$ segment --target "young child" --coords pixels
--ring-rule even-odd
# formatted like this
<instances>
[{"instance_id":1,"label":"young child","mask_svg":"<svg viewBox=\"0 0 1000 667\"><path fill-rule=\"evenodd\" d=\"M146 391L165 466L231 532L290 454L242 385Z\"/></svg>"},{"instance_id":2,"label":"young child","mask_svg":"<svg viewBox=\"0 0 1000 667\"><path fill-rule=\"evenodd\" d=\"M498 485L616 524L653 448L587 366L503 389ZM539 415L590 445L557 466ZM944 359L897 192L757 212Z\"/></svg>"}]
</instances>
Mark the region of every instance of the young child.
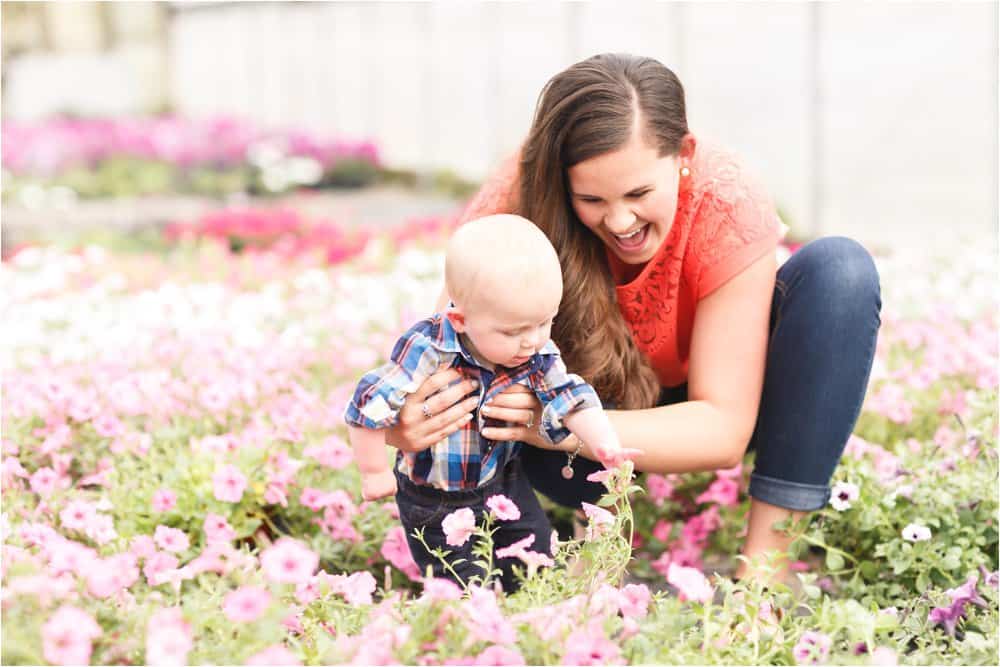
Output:
<instances>
[{"instance_id":1,"label":"young child","mask_svg":"<svg viewBox=\"0 0 1000 667\"><path fill-rule=\"evenodd\" d=\"M499 493L518 504L521 516L515 521L500 521L493 541L498 549L533 535L533 551L548 553L552 529L521 469L517 455L522 443L490 441L479 433L488 424L482 405L514 383L532 388L543 407L540 432L555 444L572 433L595 449L603 460L614 460L621 446L593 388L567 370L549 333L562 296L562 276L557 254L543 232L526 219L512 215L496 215L469 222L455 231L447 247L445 278L451 301L446 312L418 322L397 341L389 362L363 376L345 413L350 439L362 476L362 493L367 501L395 494L412 553L422 572L431 564L435 576L455 577L412 536L415 528L423 528L427 545L451 551L448 562L462 580L481 573L471 553L471 541L457 548L448 542L440 521L453 510L469 506L480 522L488 498ZM383 429L394 425L406 397L439 368L451 366L478 382L480 410L466 426L428 449L415 453L397 453L394 471L389 467ZM509 562L500 561L505 589L514 586ZM569 453L564 475L572 477L572 463L576 453Z\"/></svg>"}]
</instances>

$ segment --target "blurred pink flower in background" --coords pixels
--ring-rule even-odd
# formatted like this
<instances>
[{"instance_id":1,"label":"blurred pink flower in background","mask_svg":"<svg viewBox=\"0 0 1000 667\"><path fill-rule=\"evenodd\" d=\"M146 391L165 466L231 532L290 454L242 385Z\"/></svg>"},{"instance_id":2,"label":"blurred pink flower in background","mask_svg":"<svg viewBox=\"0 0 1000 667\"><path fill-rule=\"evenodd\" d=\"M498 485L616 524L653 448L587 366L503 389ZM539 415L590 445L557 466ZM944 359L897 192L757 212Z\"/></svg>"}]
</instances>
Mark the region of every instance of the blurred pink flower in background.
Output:
<instances>
[{"instance_id":1,"label":"blurred pink flower in background","mask_svg":"<svg viewBox=\"0 0 1000 667\"><path fill-rule=\"evenodd\" d=\"M260 558L260 563L266 577L271 581L279 583L290 583L295 584L309 581L319 562L319 556L295 538L283 537L263 552Z\"/></svg>"},{"instance_id":2,"label":"blurred pink flower in background","mask_svg":"<svg viewBox=\"0 0 1000 667\"><path fill-rule=\"evenodd\" d=\"M47 661L53 664L72 665L89 664L92 650L92 641L102 635L102 630L90 614L75 607L63 605L46 622L42 628L43 655Z\"/></svg>"},{"instance_id":3,"label":"blurred pink flower in background","mask_svg":"<svg viewBox=\"0 0 1000 667\"><path fill-rule=\"evenodd\" d=\"M177 498L176 494L173 490L162 488L154 492L152 499L152 506L154 511L159 512L166 512L176 507Z\"/></svg>"},{"instance_id":4,"label":"blurred pink flower in background","mask_svg":"<svg viewBox=\"0 0 1000 667\"><path fill-rule=\"evenodd\" d=\"M240 623L253 622L262 616L271 602L271 594L265 589L254 586L243 586L227 594L223 603L223 610L226 616L230 621Z\"/></svg>"},{"instance_id":5,"label":"blurred pink flower in background","mask_svg":"<svg viewBox=\"0 0 1000 667\"><path fill-rule=\"evenodd\" d=\"M213 487L213 492L216 499L225 502L231 502L235 503L241 500L245 489L247 485L247 479L239 469L231 464L228 464L216 470L212 477Z\"/></svg>"}]
</instances>

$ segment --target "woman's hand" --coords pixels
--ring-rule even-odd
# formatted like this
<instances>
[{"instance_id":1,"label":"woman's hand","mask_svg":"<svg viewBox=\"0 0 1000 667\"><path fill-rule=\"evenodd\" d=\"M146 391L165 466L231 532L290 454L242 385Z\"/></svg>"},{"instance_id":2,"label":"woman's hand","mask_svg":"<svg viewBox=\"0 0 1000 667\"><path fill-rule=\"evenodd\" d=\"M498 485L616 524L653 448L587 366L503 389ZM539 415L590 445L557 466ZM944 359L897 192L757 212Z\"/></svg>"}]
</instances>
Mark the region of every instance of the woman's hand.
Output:
<instances>
[{"instance_id":1,"label":"woman's hand","mask_svg":"<svg viewBox=\"0 0 1000 667\"><path fill-rule=\"evenodd\" d=\"M517 441L545 449L562 449L551 444L540 435L539 429L542 413L542 407L536 395L526 386L514 384L493 398L481 410L482 414L493 419L509 423L508 427L490 427L482 429L482 435L488 439L502 441Z\"/></svg>"},{"instance_id":2,"label":"woman's hand","mask_svg":"<svg viewBox=\"0 0 1000 667\"><path fill-rule=\"evenodd\" d=\"M463 377L456 369L446 369L435 373L426 379L416 392L409 395L399 413L399 420L396 425L386 430L386 443L404 452L413 453L427 449L461 428L472 418L479 401L478 382L473 379L466 379L451 386L455 382ZM475 390L475 395L462 399Z\"/></svg>"}]
</instances>

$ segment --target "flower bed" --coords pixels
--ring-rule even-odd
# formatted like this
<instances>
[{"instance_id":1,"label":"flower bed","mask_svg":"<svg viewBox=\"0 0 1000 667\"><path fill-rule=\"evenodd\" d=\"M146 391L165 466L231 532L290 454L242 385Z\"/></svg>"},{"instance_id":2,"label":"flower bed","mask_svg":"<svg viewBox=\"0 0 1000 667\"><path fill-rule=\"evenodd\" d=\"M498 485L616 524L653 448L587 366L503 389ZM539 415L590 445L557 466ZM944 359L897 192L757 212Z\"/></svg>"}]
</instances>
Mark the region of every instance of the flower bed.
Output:
<instances>
[{"instance_id":1,"label":"flower bed","mask_svg":"<svg viewBox=\"0 0 1000 667\"><path fill-rule=\"evenodd\" d=\"M555 554L514 553L532 573L517 595L420 580L391 503L363 503L340 415L360 373L384 359L397 335L432 306L441 282L441 244L369 242L357 256L331 266L323 252L287 253L269 242L253 252L233 253L227 236L180 244L166 255L113 255L95 246L73 254L46 248L26 248L0 269L6 308L3 414L3 663L193 664L402 663L413 664L716 664L995 664L997 659L997 300L992 288L995 257L964 252L961 260L898 255L880 260L885 307L870 395L839 469L832 503L796 529L801 591L732 583L712 570L730 571L747 511L745 483L751 462L731 470L683 476L645 476L638 491L624 476L607 480L615 513L590 507L587 540L561 542ZM494 522L513 510L499 502ZM532 567L551 558L557 567Z\"/></svg>"},{"instance_id":2,"label":"flower bed","mask_svg":"<svg viewBox=\"0 0 1000 667\"><path fill-rule=\"evenodd\" d=\"M61 202L69 198L136 196L167 193L189 193L218 196L235 192L281 193L297 187L358 187L373 183L381 167L377 147L371 142L327 138L300 131L267 130L232 118L197 120L165 116L128 119L53 119L38 123L3 122L4 201L19 201L30 206L49 200Z\"/></svg>"}]
</instances>

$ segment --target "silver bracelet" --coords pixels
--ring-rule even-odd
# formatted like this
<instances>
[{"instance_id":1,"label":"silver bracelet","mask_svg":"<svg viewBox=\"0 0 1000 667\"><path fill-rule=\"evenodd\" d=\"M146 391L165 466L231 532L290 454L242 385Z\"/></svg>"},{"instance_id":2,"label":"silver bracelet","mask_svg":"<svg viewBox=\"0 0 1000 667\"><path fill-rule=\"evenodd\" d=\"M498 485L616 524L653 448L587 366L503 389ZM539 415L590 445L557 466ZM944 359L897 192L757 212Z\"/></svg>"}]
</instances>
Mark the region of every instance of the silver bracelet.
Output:
<instances>
[{"instance_id":1,"label":"silver bracelet","mask_svg":"<svg viewBox=\"0 0 1000 667\"><path fill-rule=\"evenodd\" d=\"M575 450L571 452L567 452L567 464L561 469L561 473L564 479L568 480L573 478L574 472L572 465L574 460L580 453L584 444L583 440L573 434L573 437L576 437L578 442Z\"/></svg>"}]
</instances>

